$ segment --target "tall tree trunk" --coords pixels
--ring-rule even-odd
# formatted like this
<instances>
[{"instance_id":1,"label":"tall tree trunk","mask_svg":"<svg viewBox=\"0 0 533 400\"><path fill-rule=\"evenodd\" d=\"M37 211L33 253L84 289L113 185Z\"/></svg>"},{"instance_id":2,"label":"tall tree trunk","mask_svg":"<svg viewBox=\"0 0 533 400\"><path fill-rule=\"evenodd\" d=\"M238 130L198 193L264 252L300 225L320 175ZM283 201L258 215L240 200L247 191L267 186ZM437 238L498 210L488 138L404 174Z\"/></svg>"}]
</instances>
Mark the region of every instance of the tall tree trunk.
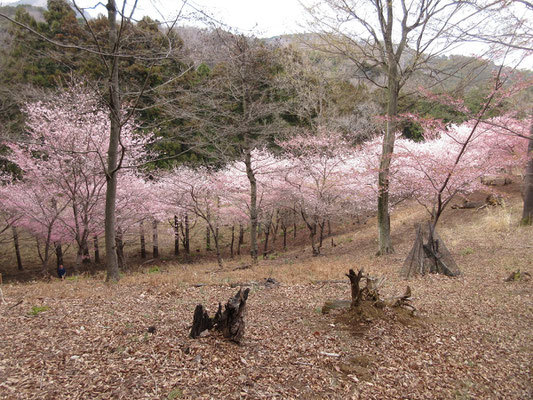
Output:
<instances>
[{"instance_id":1,"label":"tall tree trunk","mask_svg":"<svg viewBox=\"0 0 533 400\"><path fill-rule=\"evenodd\" d=\"M99 245L98 240L98 236L96 235L95 234L93 238L94 256L94 260L96 264L99 264L100 262Z\"/></svg>"},{"instance_id":2,"label":"tall tree trunk","mask_svg":"<svg viewBox=\"0 0 533 400\"><path fill-rule=\"evenodd\" d=\"M189 229L190 229L189 225L189 221L188 214L185 214L184 218L185 230L185 242L184 246L186 254L189 255L190 253L190 236Z\"/></svg>"},{"instance_id":3,"label":"tall tree trunk","mask_svg":"<svg viewBox=\"0 0 533 400\"><path fill-rule=\"evenodd\" d=\"M263 259L266 259L268 251L268 243L271 229L269 224L265 230L265 239L263 251Z\"/></svg>"},{"instance_id":4,"label":"tall tree trunk","mask_svg":"<svg viewBox=\"0 0 533 400\"><path fill-rule=\"evenodd\" d=\"M297 235L297 223L296 225L297 214L295 209L293 209L293 238L296 239Z\"/></svg>"},{"instance_id":5,"label":"tall tree trunk","mask_svg":"<svg viewBox=\"0 0 533 400\"><path fill-rule=\"evenodd\" d=\"M215 246L217 261L218 264L220 269L223 269L223 261L221 256L220 245L218 235L214 234L213 236L215 244Z\"/></svg>"},{"instance_id":6,"label":"tall tree trunk","mask_svg":"<svg viewBox=\"0 0 533 400\"><path fill-rule=\"evenodd\" d=\"M125 265L124 246L122 229L119 227L117 230L115 237L117 258L118 265L120 269L124 269Z\"/></svg>"},{"instance_id":7,"label":"tall tree trunk","mask_svg":"<svg viewBox=\"0 0 533 400\"><path fill-rule=\"evenodd\" d=\"M282 227L283 235L283 250L286 251L287 249L287 226L283 225Z\"/></svg>"},{"instance_id":8,"label":"tall tree trunk","mask_svg":"<svg viewBox=\"0 0 533 400\"><path fill-rule=\"evenodd\" d=\"M387 114L386 131L383 139L382 152L380 160L380 167L378 177L378 208L377 212L378 226L378 255L383 255L390 254L394 252L391 241L390 234L389 194L390 166L391 158L394 150L395 136L397 124L398 97L399 93L398 69L395 60L389 58L388 85L388 97Z\"/></svg>"},{"instance_id":9,"label":"tall tree trunk","mask_svg":"<svg viewBox=\"0 0 533 400\"><path fill-rule=\"evenodd\" d=\"M140 243L141 259L146 259L146 243L144 227L144 220L141 220L140 225Z\"/></svg>"},{"instance_id":10,"label":"tall tree trunk","mask_svg":"<svg viewBox=\"0 0 533 400\"><path fill-rule=\"evenodd\" d=\"M234 247L235 231L235 227L236 226L232 225L231 230L231 234L230 251L230 256L233 260L234 256Z\"/></svg>"},{"instance_id":11,"label":"tall tree trunk","mask_svg":"<svg viewBox=\"0 0 533 400\"><path fill-rule=\"evenodd\" d=\"M211 231L208 225L206 228L206 251L211 251Z\"/></svg>"},{"instance_id":12,"label":"tall tree trunk","mask_svg":"<svg viewBox=\"0 0 533 400\"><path fill-rule=\"evenodd\" d=\"M111 121L109 144L107 156L106 183L105 222L105 232L106 254L107 274L106 281L118 281L120 277L116 249L115 237L116 231L115 227L116 219L115 208L116 204L117 184L118 158L118 152L121 129L120 119L121 111L121 104L119 82L119 41L117 33L116 17L117 13L115 0L108 0L107 4L109 31L109 50L113 56L110 63L111 73L109 79L109 93L110 123Z\"/></svg>"},{"instance_id":13,"label":"tall tree trunk","mask_svg":"<svg viewBox=\"0 0 533 400\"><path fill-rule=\"evenodd\" d=\"M83 251L82 262L84 264L88 264L91 262L89 248L88 242L88 238L84 238L82 243L83 243L82 247Z\"/></svg>"},{"instance_id":14,"label":"tall tree trunk","mask_svg":"<svg viewBox=\"0 0 533 400\"><path fill-rule=\"evenodd\" d=\"M158 222L155 218L153 221L153 258L159 258L159 254L158 237Z\"/></svg>"},{"instance_id":15,"label":"tall tree trunk","mask_svg":"<svg viewBox=\"0 0 533 400\"><path fill-rule=\"evenodd\" d=\"M75 272L78 273L80 272L80 267L82 263L83 259L83 250L81 246L81 245L78 244L78 248L77 249L75 262L74 269Z\"/></svg>"},{"instance_id":16,"label":"tall tree trunk","mask_svg":"<svg viewBox=\"0 0 533 400\"><path fill-rule=\"evenodd\" d=\"M180 254L179 244L180 240L179 233L179 221L177 215L175 215L174 218L174 254L175 256L179 256Z\"/></svg>"},{"instance_id":17,"label":"tall tree trunk","mask_svg":"<svg viewBox=\"0 0 533 400\"><path fill-rule=\"evenodd\" d=\"M237 255L241 255L241 245L244 244L244 228L242 224L239 224L239 236L237 250Z\"/></svg>"},{"instance_id":18,"label":"tall tree trunk","mask_svg":"<svg viewBox=\"0 0 533 400\"><path fill-rule=\"evenodd\" d=\"M267 259L266 258L268 251L268 243L272 227L272 217L273 217L272 213L269 213L269 216L265 225L265 231L264 229L265 235L265 239L263 253L263 259Z\"/></svg>"},{"instance_id":19,"label":"tall tree trunk","mask_svg":"<svg viewBox=\"0 0 533 400\"><path fill-rule=\"evenodd\" d=\"M321 249L323 245L324 231L325 225L325 221L323 220L319 225L320 230L319 231L319 243L318 248Z\"/></svg>"},{"instance_id":20,"label":"tall tree trunk","mask_svg":"<svg viewBox=\"0 0 533 400\"><path fill-rule=\"evenodd\" d=\"M19 271L23 271L23 266L22 264L20 250L18 234L17 230L15 226L12 226L13 241L14 243L15 250L17 262L17 267Z\"/></svg>"},{"instance_id":21,"label":"tall tree trunk","mask_svg":"<svg viewBox=\"0 0 533 400\"><path fill-rule=\"evenodd\" d=\"M245 154L245 162L247 175L250 185L250 252L252 260L252 264L257 265L258 261L257 228L258 217L257 212L257 183L255 175L252 167L251 154L251 150L247 150Z\"/></svg>"},{"instance_id":22,"label":"tall tree trunk","mask_svg":"<svg viewBox=\"0 0 533 400\"><path fill-rule=\"evenodd\" d=\"M532 111L530 130L530 136L528 144L528 161L524 181L524 199L522 220L521 223L525 225L531 225L533 222L533 113Z\"/></svg>"},{"instance_id":23,"label":"tall tree trunk","mask_svg":"<svg viewBox=\"0 0 533 400\"><path fill-rule=\"evenodd\" d=\"M63 259L63 255L62 246L60 242L58 242L55 244L56 262L57 267L58 267L64 263Z\"/></svg>"}]
</instances>

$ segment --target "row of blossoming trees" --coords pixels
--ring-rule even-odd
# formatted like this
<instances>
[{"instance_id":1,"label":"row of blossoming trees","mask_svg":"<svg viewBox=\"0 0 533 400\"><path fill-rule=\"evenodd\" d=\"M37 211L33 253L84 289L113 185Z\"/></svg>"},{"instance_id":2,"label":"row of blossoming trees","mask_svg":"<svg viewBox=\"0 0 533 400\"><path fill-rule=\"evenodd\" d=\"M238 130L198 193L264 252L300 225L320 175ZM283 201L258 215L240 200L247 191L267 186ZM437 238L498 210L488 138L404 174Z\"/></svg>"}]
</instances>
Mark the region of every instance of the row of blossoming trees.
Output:
<instances>
[{"instance_id":1,"label":"row of blossoming trees","mask_svg":"<svg viewBox=\"0 0 533 400\"><path fill-rule=\"evenodd\" d=\"M20 168L19 178L4 177L5 183L0 189L3 216L9 224L32 234L36 240L43 272L47 272L51 252L61 253L61 245L72 244L77 250L76 267L88 256L89 242L98 250L98 238L103 232L105 193L105 152L109 129L107 116L96 95L84 86L77 86L48 101L30 104L26 108L28 136L24 143L10 144L9 160ZM317 133L300 134L277 144L275 153L265 149L256 149L251 156L257 182L257 207L265 233L265 252L272 226L281 227L285 244L289 225L303 224L308 231L313 254L319 255L328 223L374 212L377 193L377 179L381 142L380 138L355 146L334 132L322 130ZM188 241L189 219L200 221L213 239L219 264L222 268L220 233L225 226L231 233L231 253L233 253L235 227L240 227L239 246L242 241L242 231L250 222L250 186L244 161L234 161L219 169L180 167L144 178L138 167L150 158L146 145L153 139L130 122L122 127L121 155L125 166L120 172L117 199L117 254L123 263L123 238L125 234L140 233L142 243L147 223L157 230L157 222L170 222L178 237L180 228ZM392 165L391 196L398 201L410 196L426 207L435 223L450 200L458 193L468 193L479 189L481 176L508 167L526 165L528 123L505 116L480 122L474 119L459 126L443 126L434 122L425 125L426 139L419 143L398 137Z\"/></svg>"}]
</instances>

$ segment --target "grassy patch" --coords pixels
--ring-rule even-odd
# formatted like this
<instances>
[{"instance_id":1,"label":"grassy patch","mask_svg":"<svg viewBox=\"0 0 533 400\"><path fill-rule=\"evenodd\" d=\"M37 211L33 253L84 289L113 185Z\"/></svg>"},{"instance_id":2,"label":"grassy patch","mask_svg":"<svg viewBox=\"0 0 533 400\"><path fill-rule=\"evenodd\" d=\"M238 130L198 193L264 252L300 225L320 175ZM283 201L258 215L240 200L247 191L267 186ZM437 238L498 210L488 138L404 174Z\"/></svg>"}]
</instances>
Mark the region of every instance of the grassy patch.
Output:
<instances>
[{"instance_id":1,"label":"grassy patch","mask_svg":"<svg viewBox=\"0 0 533 400\"><path fill-rule=\"evenodd\" d=\"M33 316L37 316L40 313L45 312L49 310L49 307L47 306L33 306L29 313L28 314Z\"/></svg>"},{"instance_id":2,"label":"grassy patch","mask_svg":"<svg viewBox=\"0 0 533 400\"><path fill-rule=\"evenodd\" d=\"M183 396L183 391L179 388L175 388L168 394L167 398L168 400L172 400L180 398Z\"/></svg>"}]
</instances>

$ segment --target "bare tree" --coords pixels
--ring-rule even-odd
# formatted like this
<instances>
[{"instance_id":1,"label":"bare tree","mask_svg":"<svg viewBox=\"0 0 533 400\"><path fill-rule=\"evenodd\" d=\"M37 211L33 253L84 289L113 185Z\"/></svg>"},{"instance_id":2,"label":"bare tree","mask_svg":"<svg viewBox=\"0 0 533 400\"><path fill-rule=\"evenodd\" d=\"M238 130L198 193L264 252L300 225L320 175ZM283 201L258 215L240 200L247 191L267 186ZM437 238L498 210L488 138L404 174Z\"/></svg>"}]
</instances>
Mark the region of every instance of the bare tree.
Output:
<instances>
[{"instance_id":1,"label":"bare tree","mask_svg":"<svg viewBox=\"0 0 533 400\"><path fill-rule=\"evenodd\" d=\"M392 1L372 0L327 0L307 8L311 17L311 25L319 37L311 44L316 48L331 54L339 55L349 60L356 66L363 78L380 88L386 90L387 96L385 129L378 178L379 191L378 196L378 221L379 243L378 254L388 254L393 252L390 236L389 187L391 156L394 150L395 135L398 128L398 103L400 92L415 74L427 72L434 76L436 82L449 76L454 73L438 74L432 68L432 61L453 50L469 37L467 35L487 23L488 15L482 13L490 4L476 8L473 3L453 0L396 0Z\"/></svg>"}]
</instances>

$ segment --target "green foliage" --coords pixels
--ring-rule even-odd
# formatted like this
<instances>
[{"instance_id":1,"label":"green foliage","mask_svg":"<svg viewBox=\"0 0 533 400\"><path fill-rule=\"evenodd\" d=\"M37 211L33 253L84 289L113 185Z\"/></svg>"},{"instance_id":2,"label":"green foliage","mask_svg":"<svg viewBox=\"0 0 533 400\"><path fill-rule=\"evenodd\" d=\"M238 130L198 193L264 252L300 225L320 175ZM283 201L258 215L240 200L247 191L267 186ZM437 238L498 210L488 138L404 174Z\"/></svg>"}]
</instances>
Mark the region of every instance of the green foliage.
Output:
<instances>
[{"instance_id":1,"label":"green foliage","mask_svg":"<svg viewBox=\"0 0 533 400\"><path fill-rule=\"evenodd\" d=\"M33 306L28 314L33 316L37 316L39 313L48 311L50 307L46 306Z\"/></svg>"},{"instance_id":2,"label":"green foliage","mask_svg":"<svg viewBox=\"0 0 533 400\"><path fill-rule=\"evenodd\" d=\"M157 273L161 272L160 271L159 267L155 266L156 267L151 267L148 272L150 274Z\"/></svg>"}]
</instances>

